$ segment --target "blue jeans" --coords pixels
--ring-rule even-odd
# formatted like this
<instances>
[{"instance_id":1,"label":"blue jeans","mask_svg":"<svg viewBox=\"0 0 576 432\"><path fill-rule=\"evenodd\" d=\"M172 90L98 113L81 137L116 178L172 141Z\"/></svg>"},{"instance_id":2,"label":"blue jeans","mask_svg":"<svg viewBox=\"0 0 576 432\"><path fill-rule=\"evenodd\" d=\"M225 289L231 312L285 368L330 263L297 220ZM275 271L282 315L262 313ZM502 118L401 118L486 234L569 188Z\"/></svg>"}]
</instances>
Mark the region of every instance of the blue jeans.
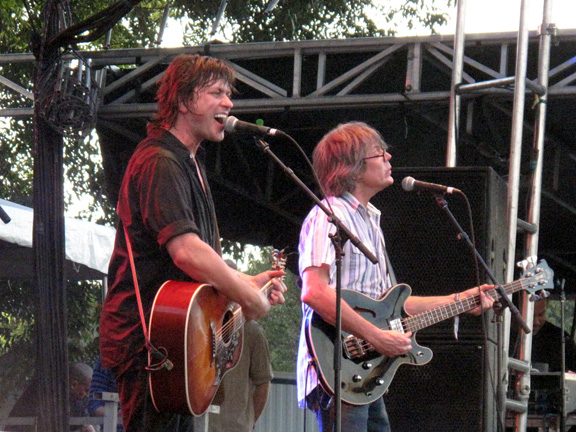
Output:
<instances>
[{"instance_id":1,"label":"blue jeans","mask_svg":"<svg viewBox=\"0 0 576 432\"><path fill-rule=\"evenodd\" d=\"M390 432L391 430L389 421L383 398L379 398L370 404L362 405L353 405L343 402L341 404L341 432ZM335 423L335 405L331 400L330 396L318 385L307 397L307 406L315 413L320 432L333 432Z\"/></svg>"}]
</instances>

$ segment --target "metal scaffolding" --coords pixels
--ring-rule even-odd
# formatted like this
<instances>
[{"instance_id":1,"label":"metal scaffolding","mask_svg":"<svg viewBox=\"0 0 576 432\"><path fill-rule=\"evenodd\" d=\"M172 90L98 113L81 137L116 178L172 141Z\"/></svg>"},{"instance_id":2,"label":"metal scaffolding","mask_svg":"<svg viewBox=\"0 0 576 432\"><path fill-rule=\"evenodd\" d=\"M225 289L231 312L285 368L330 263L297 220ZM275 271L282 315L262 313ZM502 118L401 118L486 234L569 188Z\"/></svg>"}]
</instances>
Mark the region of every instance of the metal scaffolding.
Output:
<instances>
[{"instance_id":1,"label":"metal scaffolding","mask_svg":"<svg viewBox=\"0 0 576 432\"><path fill-rule=\"evenodd\" d=\"M116 134L118 151L114 156L129 152L143 137L141 124L155 112L154 85L174 56L183 53L206 53L229 60L235 68L241 93L235 100L234 115L268 117L269 122L292 134L322 131L327 125L326 117L358 117L365 114L376 126L392 109L405 110L407 106L423 123L448 133L446 167L456 166L462 141L471 139L472 104L476 97L486 100L512 123L508 159L508 195L506 222L509 229L506 282L512 281L517 252L516 235L519 229L527 236L521 255L535 255L541 244L540 199L544 197L556 203L572 216L576 216L576 208L566 196L556 194L557 190L541 188L546 119L549 98L574 100L576 93L576 30L566 30L557 37L567 49L550 71L551 39L555 38L555 27L550 22L551 0L546 0L542 25L537 33L528 32L526 22L527 0L523 0L519 33L464 35L465 0L458 3L457 31L455 37L438 35L425 37L360 39L236 44L209 44L197 47L106 50L80 53L98 75L96 79L101 83L97 111L98 125ZM500 386L498 417L504 423L507 410L515 410L516 431L526 430L527 404L530 387L531 334L523 334L521 359L508 359L511 316L506 312L500 325L498 379ZM283 234L299 229L301 217L293 189L274 192L282 177L269 168L265 186L257 185L253 178L231 178L221 171L221 164L209 172L211 183L230 190L274 213L284 224ZM19 63L31 66L35 60L33 54L0 54L0 85L3 91L14 93L19 103L0 107L0 117L27 117L33 114L33 95L26 85L9 78L3 67ZM527 129L534 132L533 151L537 156L529 194L530 212L525 221L518 220L518 203L522 135ZM539 43L537 80L527 80L528 47L537 39ZM524 97L533 93L538 100L534 126L527 126L524 116ZM516 400L505 399L509 378L508 369L511 365L521 372ZM241 146L228 146L224 152L233 155L238 166L257 157ZM545 140L570 157L557 159L576 159L566 142L551 135ZM525 293L522 302L522 316L531 325L534 306ZM515 76L508 76L509 48L517 46ZM413 148L426 145L425 140L413 143ZM256 228L261 236L264 228L259 224ZM576 274L576 264L566 263L571 268ZM504 88L513 85L514 94ZM316 135L308 139L313 144Z\"/></svg>"},{"instance_id":2,"label":"metal scaffolding","mask_svg":"<svg viewBox=\"0 0 576 432\"><path fill-rule=\"evenodd\" d=\"M513 280L517 252L516 237L520 227L518 219L518 204L520 185L520 167L526 91L533 92L538 101L534 130L533 152L537 155L529 196L529 217L523 227L530 227L525 232L527 241L522 250L523 256L535 256L538 252L541 195L546 114L548 91L551 38L556 35L556 27L550 22L551 16L552 0L544 0L543 17L538 33L540 39L538 57L538 83L527 80L528 32L527 19L529 0L522 0L518 36L515 76L470 84L464 84L462 77L465 32L464 25L466 14L466 0L460 0L458 4L457 23L454 45L454 66L452 74L452 87L450 105L450 118L446 165L453 168L456 164L457 146L457 132L459 128L461 104L461 95L481 89L499 88L503 85L514 84L514 93L510 150L511 154L508 175L507 223L509 232L508 245L506 283ZM528 415L528 403L531 387L530 377L531 365L532 333L520 330L521 343L518 359L509 357L511 322L511 311L506 308L499 333L499 357L497 374L499 387L497 407L500 427L506 423L508 410L514 415L513 427L516 432L526 431ZM531 329L534 309L533 304L533 295L523 290L521 294L521 305L522 317ZM515 369L517 376L514 386L514 398L507 397L510 377L509 369ZM561 416L565 418L565 411ZM562 432L565 426L563 421Z\"/></svg>"}]
</instances>

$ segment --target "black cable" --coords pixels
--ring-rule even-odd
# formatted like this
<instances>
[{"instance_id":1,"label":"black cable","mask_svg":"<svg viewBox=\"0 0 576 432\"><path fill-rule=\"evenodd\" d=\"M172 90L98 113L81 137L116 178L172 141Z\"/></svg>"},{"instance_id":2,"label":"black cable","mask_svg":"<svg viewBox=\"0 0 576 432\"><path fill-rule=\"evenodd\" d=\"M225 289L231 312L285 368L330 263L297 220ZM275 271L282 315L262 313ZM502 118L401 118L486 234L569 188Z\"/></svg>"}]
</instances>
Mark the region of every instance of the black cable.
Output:
<instances>
[{"instance_id":1,"label":"black cable","mask_svg":"<svg viewBox=\"0 0 576 432\"><path fill-rule=\"evenodd\" d=\"M136 6L143 0L122 0L99 12L80 23L72 25L52 38L48 43L58 47L78 43L91 42L101 37ZM82 35L87 32L89 34Z\"/></svg>"}]
</instances>

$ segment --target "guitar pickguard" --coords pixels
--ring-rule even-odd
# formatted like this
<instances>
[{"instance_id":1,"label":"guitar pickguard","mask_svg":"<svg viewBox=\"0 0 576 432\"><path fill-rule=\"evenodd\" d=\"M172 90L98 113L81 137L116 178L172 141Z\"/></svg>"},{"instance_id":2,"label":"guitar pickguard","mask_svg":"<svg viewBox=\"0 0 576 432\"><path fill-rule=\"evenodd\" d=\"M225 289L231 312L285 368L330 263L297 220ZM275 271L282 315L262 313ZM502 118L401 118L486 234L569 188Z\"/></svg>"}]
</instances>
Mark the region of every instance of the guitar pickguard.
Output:
<instances>
[{"instance_id":1,"label":"guitar pickguard","mask_svg":"<svg viewBox=\"0 0 576 432\"><path fill-rule=\"evenodd\" d=\"M213 386L219 386L224 375L236 364L235 360L236 350L241 340L242 333L237 331L231 332L221 332L220 337L213 321L210 324L213 342L212 349L213 355L211 364L215 366L215 376ZM228 311L224 317L222 328L224 328L229 321L232 315L231 311Z\"/></svg>"}]
</instances>

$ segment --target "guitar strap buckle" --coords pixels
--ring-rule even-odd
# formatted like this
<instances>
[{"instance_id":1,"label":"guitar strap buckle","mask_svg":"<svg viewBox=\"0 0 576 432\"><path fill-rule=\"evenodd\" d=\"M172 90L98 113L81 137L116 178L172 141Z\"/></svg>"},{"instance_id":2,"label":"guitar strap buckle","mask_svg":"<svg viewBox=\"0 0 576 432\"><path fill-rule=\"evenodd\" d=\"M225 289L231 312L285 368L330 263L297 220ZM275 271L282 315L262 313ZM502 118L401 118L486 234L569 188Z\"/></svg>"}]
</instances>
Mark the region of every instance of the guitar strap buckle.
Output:
<instances>
[{"instance_id":1,"label":"guitar strap buckle","mask_svg":"<svg viewBox=\"0 0 576 432\"><path fill-rule=\"evenodd\" d=\"M149 349L149 360L148 364L145 369L152 372L159 371L163 369L170 371L173 367L173 363L168 359L168 355L167 350L163 347L158 348L158 349L150 344Z\"/></svg>"}]
</instances>

